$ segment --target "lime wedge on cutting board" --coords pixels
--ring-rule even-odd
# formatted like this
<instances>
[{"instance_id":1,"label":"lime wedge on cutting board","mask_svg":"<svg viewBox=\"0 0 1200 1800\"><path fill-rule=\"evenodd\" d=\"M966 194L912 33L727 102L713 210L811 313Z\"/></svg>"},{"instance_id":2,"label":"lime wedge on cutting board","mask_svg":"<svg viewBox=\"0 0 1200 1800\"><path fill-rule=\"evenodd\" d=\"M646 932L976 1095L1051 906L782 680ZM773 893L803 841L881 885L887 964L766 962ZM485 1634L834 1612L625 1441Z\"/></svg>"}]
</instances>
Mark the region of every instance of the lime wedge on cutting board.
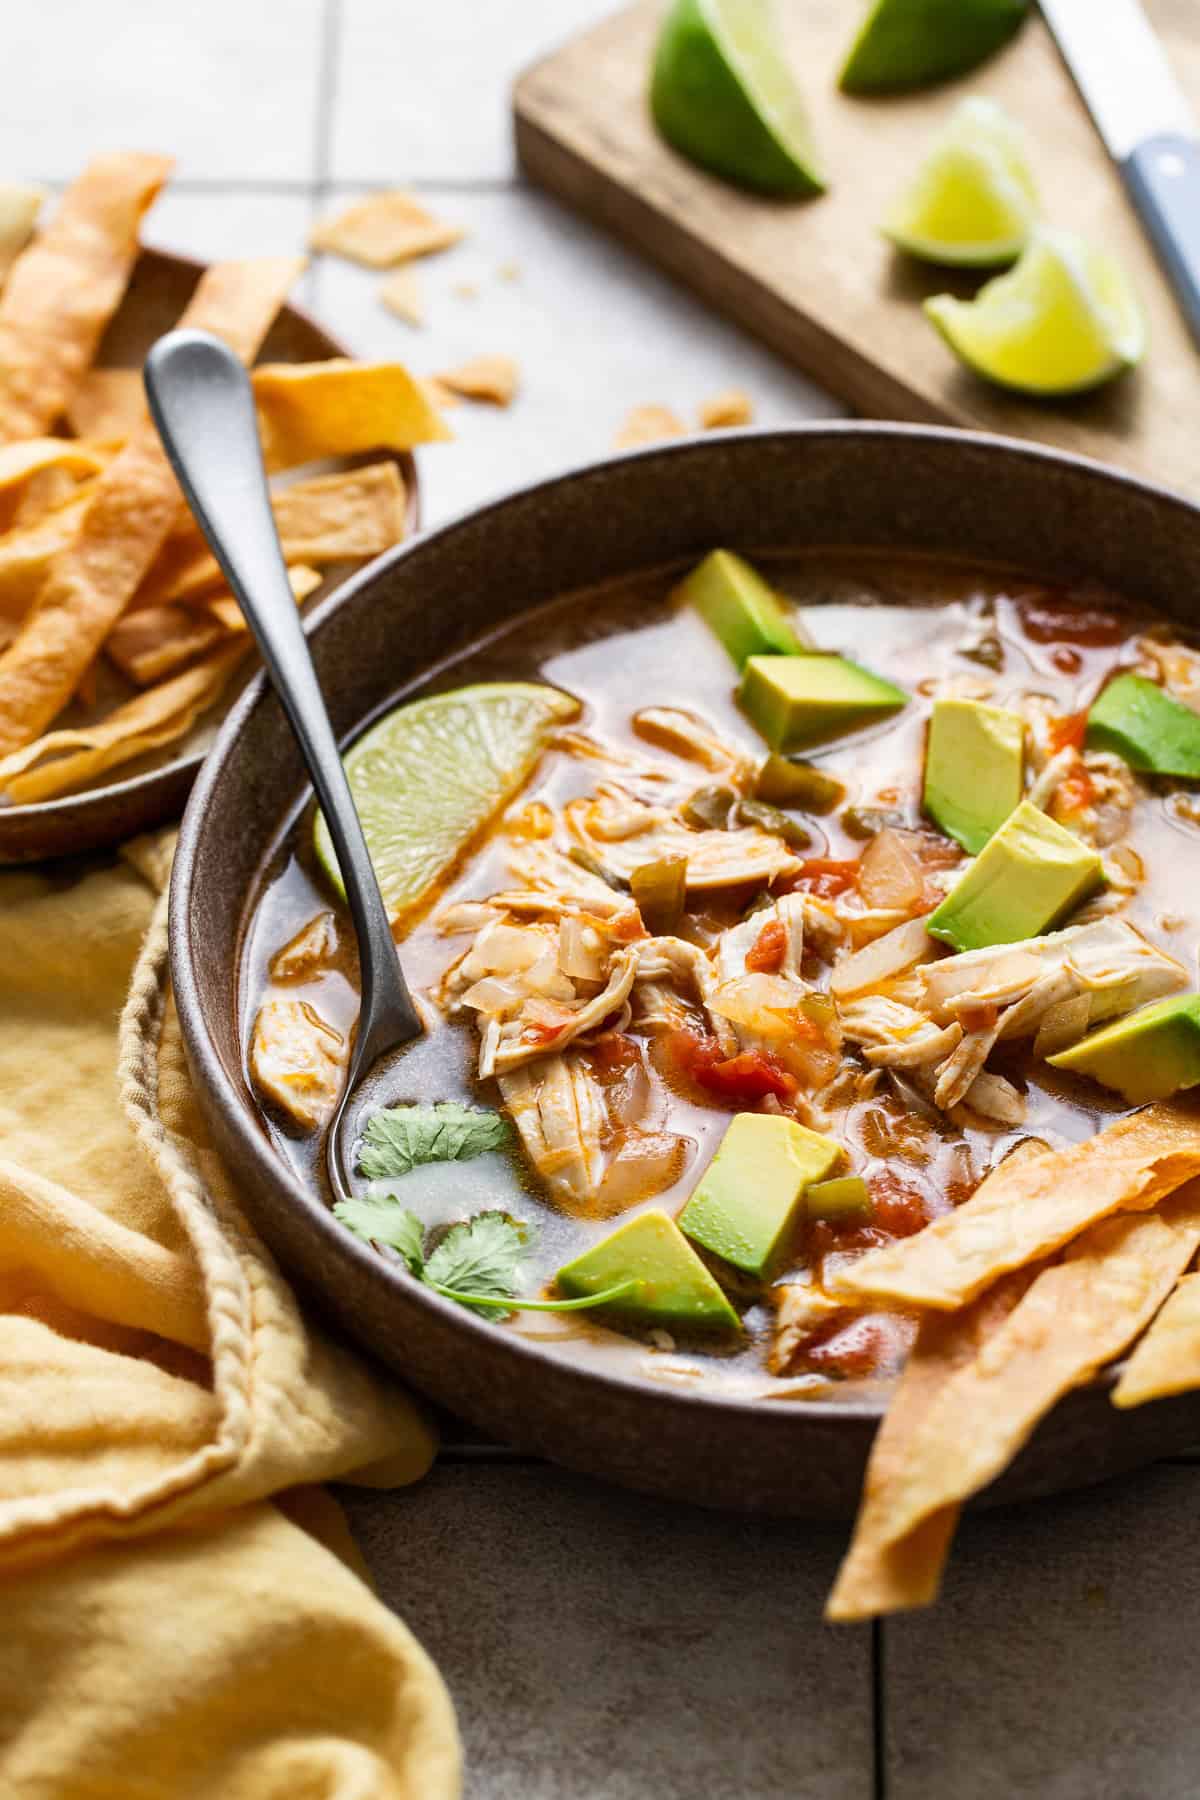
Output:
<instances>
[{"instance_id":1,"label":"lime wedge on cutting board","mask_svg":"<svg viewBox=\"0 0 1200 1800\"><path fill-rule=\"evenodd\" d=\"M965 73L1001 47L1018 29L1028 10L1028 0L874 0L839 75L839 85L846 93L859 94L892 91L929 84Z\"/></svg>"},{"instance_id":2,"label":"lime wedge on cutting board","mask_svg":"<svg viewBox=\"0 0 1200 1800\"><path fill-rule=\"evenodd\" d=\"M675 0L660 30L651 79L650 104L655 123L664 138L687 158L735 183L767 194L798 196L821 191L824 185L805 106L775 32L769 0Z\"/></svg>"},{"instance_id":3,"label":"lime wedge on cutting board","mask_svg":"<svg viewBox=\"0 0 1200 1800\"><path fill-rule=\"evenodd\" d=\"M1012 262L1024 249L1033 226L1037 207L1036 191L1020 130L994 101L972 96L957 107L911 181L887 214L881 229L901 248L923 259L939 263L979 267Z\"/></svg>"},{"instance_id":4,"label":"lime wedge on cutting board","mask_svg":"<svg viewBox=\"0 0 1200 1800\"><path fill-rule=\"evenodd\" d=\"M526 781L554 729L580 711L577 700L547 685L508 682L467 686L402 705L367 732L344 757L344 764L388 911L394 922L425 900L482 829ZM317 814L313 843L320 863L338 891L343 891L334 851L323 816Z\"/></svg>"},{"instance_id":5,"label":"lime wedge on cutting board","mask_svg":"<svg viewBox=\"0 0 1200 1800\"><path fill-rule=\"evenodd\" d=\"M1015 268L987 283L970 303L943 294L925 301L925 311L959 357L975 372L996 383L1035 396L1069 395L1096 387L1140 361L1145 345L1145 328L1138 301L1122 269L1112 257L1068 233L1039 229Z\"/></svg>"}]
</instances>

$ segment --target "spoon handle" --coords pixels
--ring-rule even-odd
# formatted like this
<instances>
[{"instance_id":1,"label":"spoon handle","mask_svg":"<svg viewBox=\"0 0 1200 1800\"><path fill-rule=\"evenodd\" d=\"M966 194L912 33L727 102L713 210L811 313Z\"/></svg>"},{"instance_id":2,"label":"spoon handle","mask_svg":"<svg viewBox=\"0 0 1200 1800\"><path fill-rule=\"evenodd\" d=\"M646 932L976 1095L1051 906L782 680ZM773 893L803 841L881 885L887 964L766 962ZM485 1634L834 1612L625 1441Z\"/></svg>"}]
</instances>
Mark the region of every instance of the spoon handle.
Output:
<instances>
[{"instance_id":1,"label":"spoon handle","mask_svg":"<svg viewBox=\"0 0 1200 1800\"><path fill-rule=\"evenodd\" d=\"M363 1000L348 1089L385 1050L419 1034L421 1026L399 963L387 913L308 648L277 535L263 463L253 391L242 363L220 339L200 331L181 329L158 339L147 357L144 376L150 410L188 504L244 614L298 742L333 841L359 946Z\"/></svg>"}]
</instances>

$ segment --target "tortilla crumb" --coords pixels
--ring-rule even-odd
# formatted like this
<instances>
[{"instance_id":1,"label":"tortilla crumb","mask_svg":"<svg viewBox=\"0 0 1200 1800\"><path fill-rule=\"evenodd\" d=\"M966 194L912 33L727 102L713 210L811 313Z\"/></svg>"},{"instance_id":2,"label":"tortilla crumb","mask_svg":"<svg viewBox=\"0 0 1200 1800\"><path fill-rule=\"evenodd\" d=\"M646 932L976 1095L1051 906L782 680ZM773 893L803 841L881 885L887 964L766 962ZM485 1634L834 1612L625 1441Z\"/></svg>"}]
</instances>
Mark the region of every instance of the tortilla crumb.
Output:
<instances>
[{"instance_id":1,"label":"tortilla crumb","mask_svg":"<svg viewBox=\"0 0 1200 1800\"><path fill-rule=\"evenodd\" d=\"M749 396L742 388L730 387L702 403L699 412L700 423L704 429L717 429L737 427L751 423L754 417L754 406Z\"/></svg>"},{"instance_id":2,"label":"tortilla crumb","mask_svg":"<svg viewBox=\"0 0 1200 1800\"><path fill-rule=\"evenodd\" d=\"M515 282L521 280L522 270L520 263L515 260L510 260L499 265L496 272L499 279L508 282Z\"/></svg>"},{"instance_id":3,"label":"tortilla crumb","mask_svg":"<svg viewBox=\"0 0 1200 1800\"><path fill-rule=\"evenodd\" d=\"M384 306L395 315L414 327L421 327L426 320L422 295L415 273L406 267L400 267L380 287L379 296Z\"/></svg>"},{"instance_id":4,"label":"tortilla crumb","mask_svg":"<svg viewBox=\"0 0 1200 1800\"><path fill-rule=\"evenodd\" d=\"M464 398L507 407L515 396L518 384L518 368L515 360L508 356L496 354L481 356L471 359L452 370L439 373L434 379L439 385Z\"/></svg>"},{"instance_id":5,"label":"tortilla crumb","mask_svg":"<svg viewBox=\"0 0 1200 1800\"><path fill-rule=\"evenodd\" d=\"M470 281L461 281L454 284L453 291L459 297L465 299L473 299L478 296L479 288L477 283Z\"/></svg>"},{"instance_id":6,"label":"tortilla crumb","mask_svg":"<svg viewBox=\"0 0 1200 1800\"><path fill-rule=\"evenodd\" d=\"M368 196L335 216L318 222L309 236L312 249L332 253L377 268L387 268L452 247L465 235L462 229L438 220L411 194L398 190Z\"/></svg>"},{"instance_id":7,"label":"tortilla crumb","mask_svg":"<svg viewBox=\"0 0 1200 1800\"><path fill-rule=\"evenodd\" d=\"M632 409L619 429L613 441L615 449L632 448L686 435L686 427L681 419L669 408L654 403Z\"/></svg>"}]
</instances>

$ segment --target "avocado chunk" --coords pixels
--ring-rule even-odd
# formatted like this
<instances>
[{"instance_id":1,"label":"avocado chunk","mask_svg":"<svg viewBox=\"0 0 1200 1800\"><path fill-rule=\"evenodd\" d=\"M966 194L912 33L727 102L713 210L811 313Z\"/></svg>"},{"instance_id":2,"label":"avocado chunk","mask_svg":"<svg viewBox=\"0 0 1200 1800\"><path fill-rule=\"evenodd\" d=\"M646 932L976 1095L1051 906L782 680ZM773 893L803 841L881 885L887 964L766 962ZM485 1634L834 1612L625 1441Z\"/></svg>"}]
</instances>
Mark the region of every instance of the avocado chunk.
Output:
<instances>
[{"instance_id":1,"label":"avocado chunk","mask_svg":"<svg viewBox=\"0 0 1200 1800\"><path fill-rule=\"evenodd\" d=\"M688 1244L674 1221L661 1211L653 1210L637 1215L573 1261L559 1269L556 1279L559 1289L572 1299L604 1291L623 1281L634 1280L638 1285L626 1296L599 1310L637 1325L708 1331L736 1331L740 1324L738 1315L705 1265Z\"/></svg>"},{"instance_id":2,"label":"avocado chunk","mask_svg":"<svg viewBox=\"0 0 1200 1800\"><path fill-rule=\"evenodd\" d=\"M778 596L750 564L732 551L718 550L709 554L675 589L671 598L692 605L719 638L740 669L751 655L762 653L803 654L813 647L789 617Z\"/></svg>"},{"instance_id":3,"label":"avocado chunk","mask_svg":"<svg viewBox=\"0 0 1200 1800\"><path fill-rule=\"evenodd\" d=\"M1015 809L926 922L927 931L959 952L1036 937L1051 927L1102 884L1101 859L1097 853L1026 799Z\"/></svg>"},{"instance_id":4,"label":"avocado chunk","mask_svg":"<svg viewBox=\"0 0 1200 1800\"><path fill-rule=\"evenodd\" d=\"M1109 681L1089 710L1086 737L1087 746L1117 753L1135 770L1200 780L1200 716L1147 678L1128 672Z\"/></svg>"},{"instance_id":5,"label":"avocado chunk","mask_svg":"<svg viewBox=\"0 0 1200 1800\"><path fill-rule=\"evenodd\" d=\"M1119 1093L1131 1106L1162 1099L1200 1082L1200 994L1184 994L1154 1003L1092 1033L1076 1044L1047 1059L1052 1066L1088 1075Z\"/></svg>"},{"instance_id":6,"label":"avocado chunk","mask_svg":"<svg viewBox=\"0 0 1200 1800\"><path fill-rule=\"evenodd\" d=\"M682 1231L695 1242L747 1274L762 1276L788 1232L809 1184L827 1176L842 1157L838 1144L781 1115L741 1113L734 1115L717 1152L678 1219Z\"/></svg>"},{"instance_id":7,"label":"avocado chunk","mask_svg":"<svg viewBox=\"0 0 1200 1800\"><path fill-rule=\"evenodd\" d=\"M1024 723L1017 713L966 699L937 699L932 710L925 763L924 808L934 821L971 854L976 856L1022 800Z\"/></svg>"},{"instance_id":8,"label":"avocado chunk","mask_svg":"<svg viewBox=\"0 0 1200 1800\"><path fill-rule=\"evenodd\" d=\"M773 750L782 753L829 739L898 710L907 703L907 693L842 656L826 654L791 656L755 653L746 661L738 694L739 704Z\"/></svg>"}]
</instances>

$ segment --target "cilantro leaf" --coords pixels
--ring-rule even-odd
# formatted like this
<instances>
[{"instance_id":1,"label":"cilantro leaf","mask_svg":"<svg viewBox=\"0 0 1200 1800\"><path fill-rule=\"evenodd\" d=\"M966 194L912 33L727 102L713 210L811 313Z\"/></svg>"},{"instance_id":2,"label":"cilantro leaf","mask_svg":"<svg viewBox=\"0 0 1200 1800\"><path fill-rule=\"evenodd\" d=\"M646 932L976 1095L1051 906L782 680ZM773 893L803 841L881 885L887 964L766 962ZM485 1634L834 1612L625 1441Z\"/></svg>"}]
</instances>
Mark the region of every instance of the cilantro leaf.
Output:
<instances>
[{"instance_id":1,"label":"cilantro leaf","mask_svg":"<svg viewBox=\"0 0 1200 1800\"><path fill-rule=\"evenodd\" d=\"M407 1105L385 1108L373 1114L366 1126L358 1164L360 1172L371 1180L405 1175L418 1165L447 1161L464 1161L507 1144L511 1128L499 1113L470 1108L457 1103L441 1103L433 1105Z\"/></svg>"},{"instance_id":2,"label":"cilantro leaf","mask_svg":"<svg viewBox=\"0 0 1200 1800\"><path fill-rule=\"evenodd\" d=\"M526 1222L499 1211L487 1211L451 1227L426 1261L423 1280L454 1298L461 1294L484 1299L510 1300L514 1297L520 1262L532 1247L533 1233ZM484 1309L495 1317L496 1308Z\"/></svg>"},{"instance_id":3,"label":"cilantro leaf","mask_svg":"<svg viewBox=\"0 0 1200 1800\"><path fill-rule=\"evenodd\" d=\"M390 1246L402 1255L413 1273L420 1276L424 1266L423 1245L424 1229L418 1217L411 1211L401 1206L392 1198L365 1199L351 1198L335 1203L333 1210L339 1221L365 1240Z\"/></svg>"}]
</instances>

